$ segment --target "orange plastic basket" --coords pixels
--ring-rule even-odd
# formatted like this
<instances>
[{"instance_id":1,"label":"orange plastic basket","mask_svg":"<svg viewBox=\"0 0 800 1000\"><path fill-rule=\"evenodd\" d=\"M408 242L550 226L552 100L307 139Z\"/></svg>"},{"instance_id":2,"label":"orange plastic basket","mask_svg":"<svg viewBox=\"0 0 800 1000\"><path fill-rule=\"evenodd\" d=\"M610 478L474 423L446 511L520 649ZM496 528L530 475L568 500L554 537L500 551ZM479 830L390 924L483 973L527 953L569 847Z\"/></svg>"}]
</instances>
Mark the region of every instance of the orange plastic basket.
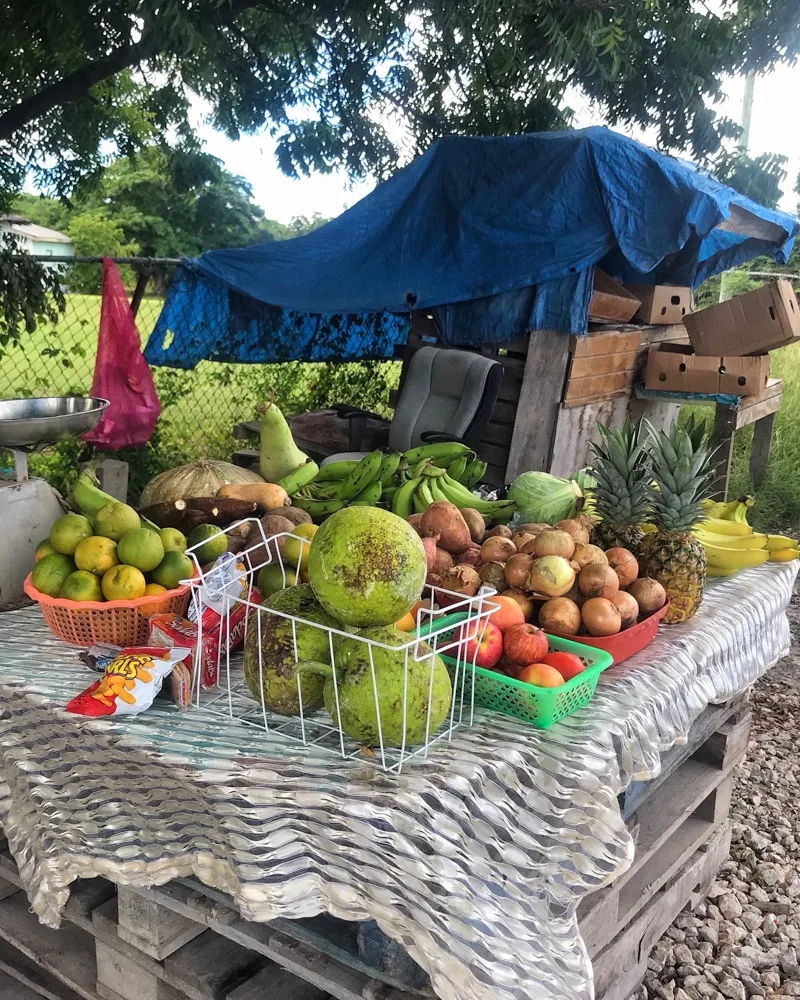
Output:
<instances>
[{"instance_id":1,"label":"orange plastic basket","mask_svg":"<svg viewBox=\"0 0 800 1000\"><path fill-rule=\"evenodd\" d=\"M32 573L24 581L24 592L40 605L46 623L53 634L66 642L77 646L86 647L99 642L108 643L122 647L146 644L149 636L149 618L156 615L171 613L185 616L189 601L189 586L182 586L162 594L135 599L101 602L77 602L50 597L38 591L32 584Z\"/></svg>"}]
</instances>

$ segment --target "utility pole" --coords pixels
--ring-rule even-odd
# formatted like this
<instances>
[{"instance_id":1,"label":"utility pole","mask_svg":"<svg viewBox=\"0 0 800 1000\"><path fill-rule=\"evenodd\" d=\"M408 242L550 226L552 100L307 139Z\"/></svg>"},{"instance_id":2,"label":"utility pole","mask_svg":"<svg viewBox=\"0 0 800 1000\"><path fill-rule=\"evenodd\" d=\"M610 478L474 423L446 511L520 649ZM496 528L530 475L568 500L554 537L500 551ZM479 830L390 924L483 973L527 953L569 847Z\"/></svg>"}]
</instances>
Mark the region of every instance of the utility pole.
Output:
<instances>
[{"instance_id":1,"label":"utility pole","mask_svg":"<svg viewBox=\"0 0 800 1000\"><path fill-rule=\"evenodd\" d=\"M738 142L739 148L742 153L746 153L748 149L749 145L754 94L755 72L750 70L745 77L745 87L742 105L741 124L742 131Z\"/></svg>"}]
</instances>

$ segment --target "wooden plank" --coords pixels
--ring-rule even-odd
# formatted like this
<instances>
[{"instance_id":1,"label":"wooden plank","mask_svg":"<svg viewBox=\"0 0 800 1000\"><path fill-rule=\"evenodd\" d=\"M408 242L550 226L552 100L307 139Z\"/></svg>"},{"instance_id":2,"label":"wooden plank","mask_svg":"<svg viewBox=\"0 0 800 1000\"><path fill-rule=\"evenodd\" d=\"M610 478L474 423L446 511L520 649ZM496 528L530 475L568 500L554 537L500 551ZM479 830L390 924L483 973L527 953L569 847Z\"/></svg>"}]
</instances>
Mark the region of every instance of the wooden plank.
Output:
<instances>
[{"instance_id":1,"label":"wooden plank","mask_svg":"<svg viewBox=\"0 0 800 1000\"><path fill-rule=\"evenodd\" d=\"M714 423L710 441L710 446L714 455L713 462L715 470L715 475L711 485L711 495L713 499L723 501L727 499L732 464L733 450L733 440L735 431L737 411L724 406L718 405L716 409Z\"/></svg>"},{"instance_id":2,"label":"wooden plank","mask_svg":"<svg viewBox=\"0 0 800 1000\"><path fill-rule=\"evenodd\" d=\"M0 966L0 997L3 1000L41 1000L42 994L37 993L27 985L6 974Z\"/></svg>"},{"instance_id":3,"label":"wooden plank","mask_svg":"<svg viewBox=\"0 0 800 1000\"><path fill-rule=\"evenodd\" d=\"M632 354L636 355L642 341L642 333L637 330L633 332L625 332L617 331L604 333L596 332L585 336L573 338L572 346L574 359L582 359L607 355Z\"/></svg>"},{"instance_id":4,"label":"wooden plank","mask_svg":"<svg viewBox=\"0 0 800 1000\"><path fill-rule=\"evenodd\" d=\"M330 996L325 991L297 977L278 966L272 965L262 970L249 980L228 994L227 1000L325 1000Z\"/></svg>"},{"instance_id":5,"label":"wooden plank","mask_svg":"<svg viewBox=\"0 0 800 1000\"><path fill-rule=\"evenodd\" d=\"M205 931L203 925L181 916L159 904L152 893L148 891L120 885L118 889L118 933L121 938L153 958L162 960Z\"/></svg>"},{"instance_id":6,"label":"wooden plank","mask_svg":"<svg viewBox=\"0 0 800 1000\"><path fill-rule=\"evenodd\" d=\"M0 977L0 997L5 1000L14 995L5 993L7 977L29 989L36 1000L81 1000L80 995L64 984L51 973L45 970L37 963L4 941L0 941L0 969L4 975Z\"/></svg>"},{"instance_id":7,"label":"wooden plank","mask_svg":"<svg viewBox=\"0 0 800 1000\"><path fill-rule=\"evenodd\" d=\"M185 995L179 990L169 984L111 945L98 939L96 943L97 989L100 995L107 1000L185 1000Z\"/></svg>"},{"instance_id":8,"label":"wooden plank","mask_svg":"<svg viewBox=\"0 0 800 1000\"><path fill-rule=\"evenodd\" d=\"M633 371L625 371L609 374L590 376L569 380L564 398L564 406L570 406L581 405L589 401L599 400L609 398L615 394L628 393L633 383Z\"/></svg>"},{"instance_id":9,"label":"wooden plank","mask_svg":"<svg viewBox=\"0 0 800 1000\"><path fill-rule=\"evenodd\" d=\"M86 932L67 923L57 931L40 924L37 917L29 911L27 898L24 893L19 893L6 899L0 909L0 937L61 982L85 1000L97 1000L96 985L96 971L93 942Z\"/></svg>"},{"instance_id":10,"label":"wooden plank","mask_svg":"<svg viewBox=\"0 0 800 1000\"><path fill-rule=\"evenodd\" d=\"M505 477L509 482L522 472L531 469L549 470L560 401L562 396L569 358L570 337L556 331L537 331L531 334L521 390L517 416L512 437Z\"/></svg>"},{"instance_id":11,"label":"wooden plank","mask_svg":"<svg viewBox=\"0 0 800 1000\"><path fill-rule=\"evenodd\" d=\"M586 357L574 357L570 373L570 379L582 378L592 375L601 375L622 372L633 372L638 356L637 352L623 352Z\"/></svg>"},{"instance_id":12,"label":"wooden plank","mask_svg":"<svg viewBox=\"0 0 800 1000\"><path fill-rule=\"evenodd\" d=\"M737 430L750 424L755 423L775 413L780 409L783 394L779 393L764 399L757 397L745 397L746 400L755 400L750 406L740 406L737 411L736 428Z\"/></svg>"},{"instance_id":13,"label":"wooden plank","mask_svg":"<svg viewBox=\"0 0 800 1000\"><path fill-rule=\"evenodd\" d=\"M554 475L567 478L573 475L575 471L589 463L590 459L589 443L597 437L597 424L601 423L613 427L621 426L625 418L628 400L624 398L603 400L572 407L562 407L559 411L553 446L553 455L549 471Z\"/></svg>"},{"instance_id":14,"label":"wooden plank","mask_svg":"<svg viewBox=\"0 0 800 1000\"><path fill-rule=\"evenodd\" d=\"M749 468L752 481L756 485L760 484L766 475L768 468L776 413L771 413L755 422L752 443Z\"/></svg>"}]
</instances>

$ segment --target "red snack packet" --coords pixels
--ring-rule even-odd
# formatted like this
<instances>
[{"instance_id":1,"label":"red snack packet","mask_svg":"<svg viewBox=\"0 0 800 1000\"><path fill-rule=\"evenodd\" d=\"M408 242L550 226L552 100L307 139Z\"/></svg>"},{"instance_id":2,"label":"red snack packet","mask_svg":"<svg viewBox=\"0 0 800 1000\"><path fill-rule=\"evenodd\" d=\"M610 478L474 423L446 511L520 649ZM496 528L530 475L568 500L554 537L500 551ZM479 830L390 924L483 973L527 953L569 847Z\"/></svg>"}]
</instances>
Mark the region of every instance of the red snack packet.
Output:
<instances>
[{"instance_id":1,"label":"red snack packet","mask_svg":"<svg viewBox=\"0 0 800 1000\"><path fill-rule=\"evenodd\" d=\"M189 651L185 648L128 647L123 649L107 666L102 677L68 703L66 710L73 713L93 717L103 717L119 715L135 715L149 708L175 664L184 658Z\"/></svg>"}]
</instances>

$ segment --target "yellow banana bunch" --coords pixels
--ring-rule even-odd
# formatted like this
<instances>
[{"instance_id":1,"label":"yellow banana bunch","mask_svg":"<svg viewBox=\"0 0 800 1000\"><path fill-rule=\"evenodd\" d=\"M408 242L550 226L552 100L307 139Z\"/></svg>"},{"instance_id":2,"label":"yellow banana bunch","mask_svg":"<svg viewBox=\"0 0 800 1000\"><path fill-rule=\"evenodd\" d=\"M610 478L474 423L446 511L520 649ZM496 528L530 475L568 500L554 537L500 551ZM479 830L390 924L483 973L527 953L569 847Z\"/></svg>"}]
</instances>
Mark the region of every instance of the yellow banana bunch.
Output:
<instances>
[{"instance_id":1,"label":"yellow banana bunch","mask_svg":"<svg viewBox=\"0 0 800 1000\"><path fill-rule=\"evenodd\" d=\"M747 521L747 512L754 502L754 497L747 496L725 503L707 500L702 504L706 519L695 526L692 533L702 544L706 552L708 563L708 575L714 577L729 576L741 569L759 565L768 560L778 562L800 558L800 542L788 536L764 534L753 530Z\"/></svg>"}]
</instances>

